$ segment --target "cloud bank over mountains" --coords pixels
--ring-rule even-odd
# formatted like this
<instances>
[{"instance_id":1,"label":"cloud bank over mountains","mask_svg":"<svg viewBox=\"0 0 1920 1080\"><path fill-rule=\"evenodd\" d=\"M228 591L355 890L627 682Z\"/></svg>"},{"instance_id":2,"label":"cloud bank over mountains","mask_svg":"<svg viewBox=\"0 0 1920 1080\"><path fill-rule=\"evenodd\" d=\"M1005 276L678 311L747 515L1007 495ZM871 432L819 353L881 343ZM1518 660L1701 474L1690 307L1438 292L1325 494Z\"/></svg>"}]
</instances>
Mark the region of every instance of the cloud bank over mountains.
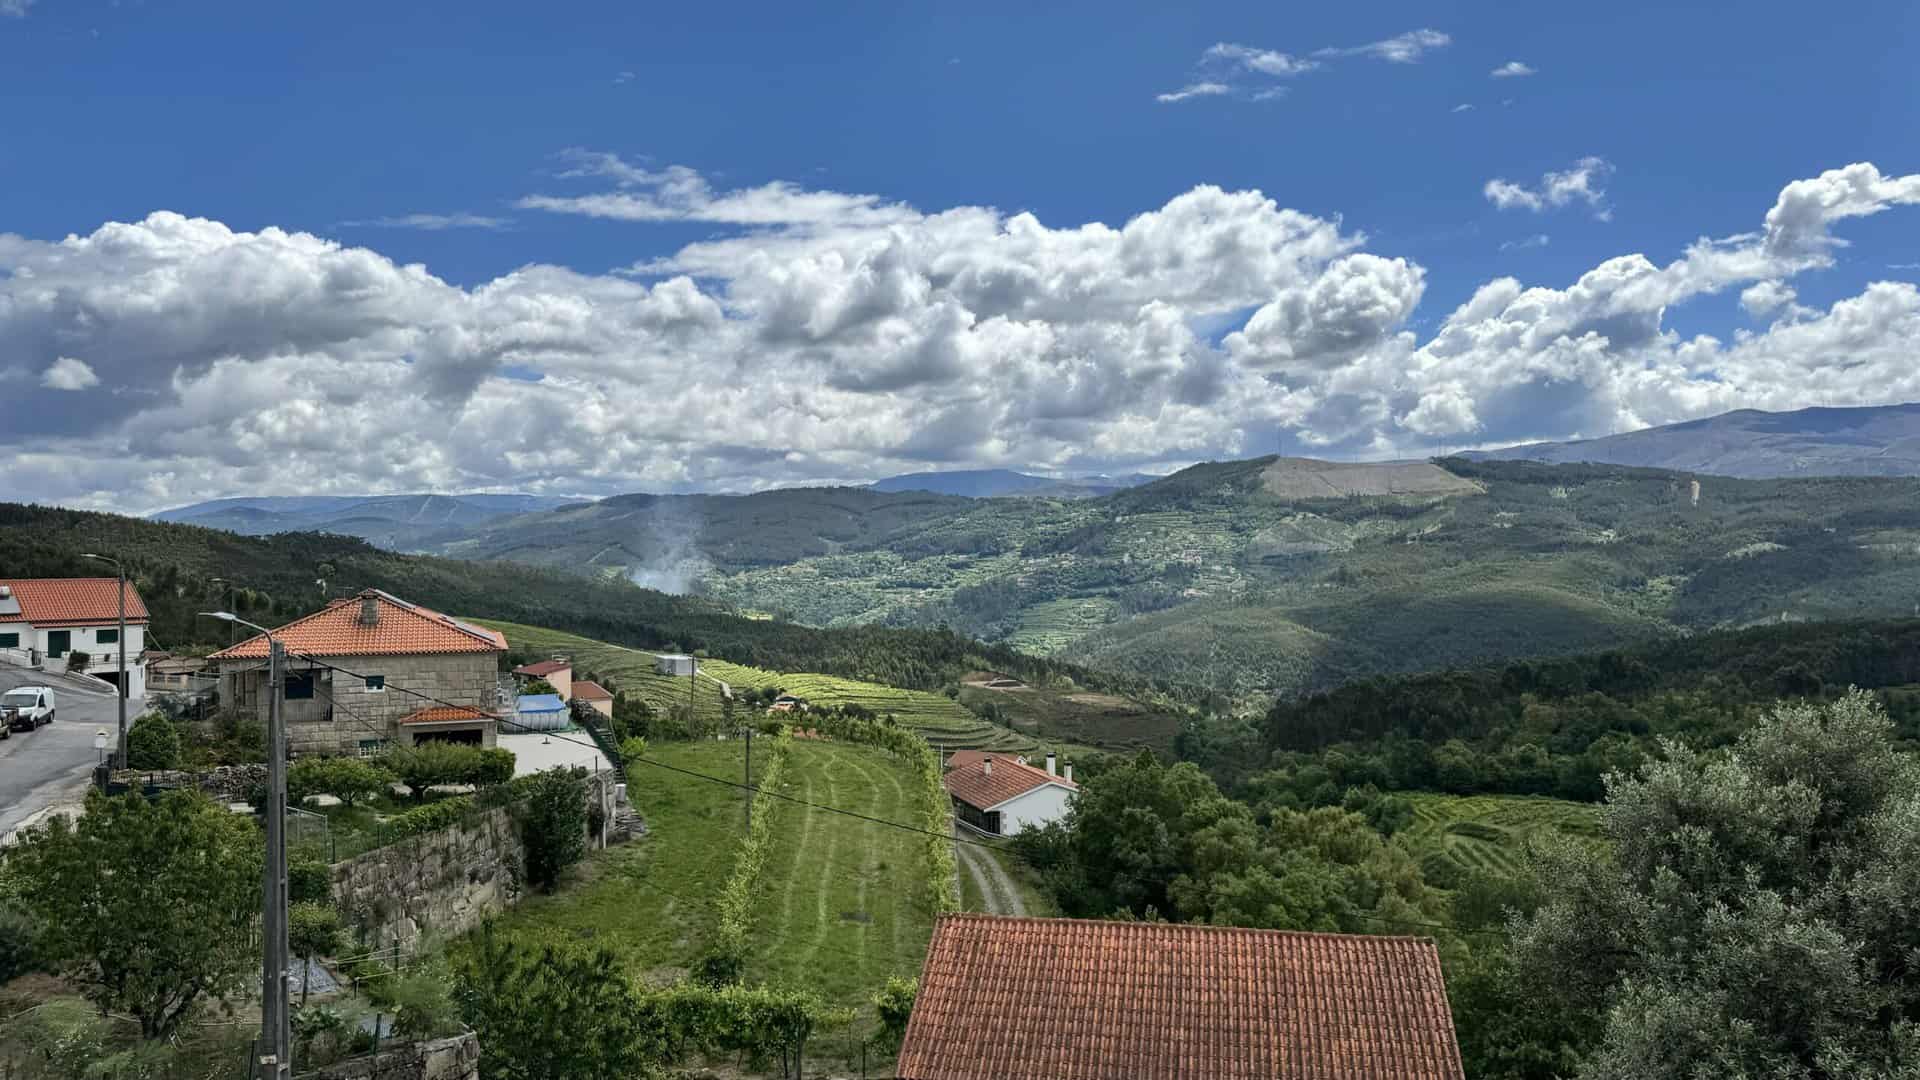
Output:
<instances>
[{"instance_id":1,"label":"cloud bank over mountains","mask_svg":"<svg viewBox=\"0 0 1920 1080\"><path fill-rule=\"evenodd\" d=\"M710 222L718 234L608 276L537 264L467 289L369 249L269 227L252 233L166 211L51 242L0 233L0 386L13 404L0 434L0 497L145 509L243 490L291 493L495 489L594 494L693 487L744 490L811 480L850 481L957 464L1109 472L1270 450L1277 428L1302 452L1344 457L1427 454L1436 446L1560 438L1685 419L1733 409L1920 399L1920 288L1889 279L1820 310L1799 305L1790 278L1831 264L1848 220L1920 201L1920 176L1889 176L1863 162L1787 184L1750 233L1693 243L1667 262L1639 253L1607 259L1562 287L1491 279L1454 311L1412 325L1428 281L1425 269L1331 220L1282 207L1260 193L1199 186L1121 224L1059 225L970 205L930 213L885 198L776 183L725 191L686 167L643 168L607 154L574 153L567 172L597 191L522 198L522 212L583 215L636 231L657 220ZM1752 322L1723 336L1681 336L1665 324L1670 306L1733 290ZM1597 186L1549 177L1505 195L1515 208L1598 203Z\"/></svg>"}]
</instances>

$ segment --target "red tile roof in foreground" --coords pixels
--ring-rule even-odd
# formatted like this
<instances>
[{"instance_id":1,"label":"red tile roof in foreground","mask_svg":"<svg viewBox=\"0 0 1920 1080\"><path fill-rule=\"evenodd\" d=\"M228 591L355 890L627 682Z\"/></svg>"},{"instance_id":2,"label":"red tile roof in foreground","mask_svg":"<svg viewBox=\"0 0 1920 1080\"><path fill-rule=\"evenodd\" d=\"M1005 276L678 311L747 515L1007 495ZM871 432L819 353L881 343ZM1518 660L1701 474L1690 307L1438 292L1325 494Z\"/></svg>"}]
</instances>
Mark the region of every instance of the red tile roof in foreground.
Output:
<instances>
[{"instance_id":1,"label":"red tile roof in foreground","mask_svg":"<svg viewBox=\"0 0 1920 1080\"><path fill-rule=\"evenodd\" d=\"M490 720L498 719L491 714L473 708L449 706L435 706L420 709L401 718L399 722L403 724L419 724Z\"/></svg>"},{"instance_id":2,"label":"red tile roof in foreground","mask_svg":"<svg viewBox=\"0 0 1920 1080\"><path fill-rule=\"evenodd\" d=\"M549 660L532 664L524 665L513 669L514 674L543 678L560 671L570 669L571 665L569 660Z\"/></svg>"},{"instance_id":3,"label":"red tile roof in foreground","mask_svg":"<svg viewBox=\"0 0 1920 1080\"><path fill-rule=\"evenodd\" d=\"M19 609L18 619L40 626L83 626L116 624L119 617L118 578L95 577L91 578L0 579L0 585L8 588ZM150 615L136 590L130 582L126 588L126 619L130 622L146 622ZM0 600L0 610L10 607Z\"/></svg>"},{"instance_id":4,"label":"red tile roof in foreground","mask_svg":"<svg viewBox=\"0 0 1920 1080\"><path fill-rule=\"evenodd\" d=\"M613 700L613 694L595 682L589 681L577 681L572 684L572 698L579 700Z\"/></svg>"},{"instance_id":5,"label":"red tile roof in foreground","mask_svg":"<svg viewBox=\"0 0 1920 1080\"><path fill-rule=\"evenodd\" d=\"M289 652L323 657L369 655L413 655L476 652L504 652L507 647L504 637L497 632L460 621L371 588L352 598L333 601L326 608L273 630L274 635ZM267 637L259 635L212 654L210 659L265 658L268 652ZM374 597L379 617L375 626L362 626L360 621L364 599Z\"/></svg>"},{"instance_id":6,"label":"red tile roof in foreground","mask_svg":"<svg viewBox=\"0 0 1920 1080\"><path fill-rule=\"evenodd\" d=\"M1464 1077L1436 947L1428 939L1302 933L1193 925L946 915L936 924L895 1074L903 1080L1458 1080Z\"/></svg>"},{"instance_id":7,"label":"red tile roof in foreground","mask_svg":"<svg viewBox=\"0 0 1920 1080\"><path fill-rule=\"evenodd\" d=\"M1051 776L1042 769L1020 763L1014 756L968 751L957 751L943 777L943 785L950 794L981 810L987 810L1049 783L1077 791L1077 785L1060 776ZM991 774L986 771L986 760L990 757L993 763Z\"/></svg>"}]
</instances>

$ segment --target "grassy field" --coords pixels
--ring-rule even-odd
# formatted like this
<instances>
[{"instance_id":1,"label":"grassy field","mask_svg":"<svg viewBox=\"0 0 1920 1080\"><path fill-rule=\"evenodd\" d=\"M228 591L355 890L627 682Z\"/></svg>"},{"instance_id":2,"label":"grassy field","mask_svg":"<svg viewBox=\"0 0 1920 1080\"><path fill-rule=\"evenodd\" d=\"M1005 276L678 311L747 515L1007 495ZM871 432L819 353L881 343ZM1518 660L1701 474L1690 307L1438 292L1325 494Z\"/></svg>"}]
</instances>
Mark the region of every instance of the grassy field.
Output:
<instances>
[{"instance_id":1,"label":"grassy field","mask_svg":"<svg viewBox=\"0 0 1920 1080\"><path fill-rule=\"evenodd\" d=\"M944 694L901 689L869 682L813 673L780 673L714 659L701 660L701 671L737 690L776 686L818 705L857 704L881 714L890 714L946 749L991 749L1014 753L1033 753L1042 745L1035 735L987 723ZM546 628L489 620L475 620L504 633L513 648L537 654L558 653L572 658L578 678L584 671L611 681L619 692L637 694L657 710L688 703L704 718L719 720L722 700L720 686L709 679L674 678L653 672L653 655Z\"/></svg>"},{"instance_id":2,"label":"grassy field","mask_svg":"<svg viewBox=\"0 0 1920 1080\"><path fill-rule=\"evenodd\" d=\"M924 850L918 834L785 803L779 808L779 837L762 872L763 896L754 936L763 946L746 966L747 981L809 987L831 1001L859 1005L891 975L917 976L931 931L931 914L926 905ZM853 745L795 740L782 780L783 794L891 821L913 821L915 784L905 767L877 750Z\"/></svg>"},{"instance_id":3,"label":"grassy field","mask_svg":"<svg viewBox=\"0 0 1920 1080\"><path fill-rule=\"evenodd\" d=\"M931 929L931 914L925 909L924 864L914 834L792 804L780 805L773 856L763 873L764 890L746 980L809 987L831 1002L860 1008L892 973L917 975ZM579 878L551 896L528 896L502 917L502 930L555 932L615 948L646 983L665 986L688 973L703 955L715 920L713 899L731 872L745 819L740 790L642 764L629 765L629 793L650 829L646 838L592 855ZM844 744L795 740L781 785L785 794L891 820L910 820L913 785L907 769L877 750ZM677 767L731 779L741 776L740 742L706 742L657 744L648 756Z\"/></svg>"},{"instance_id":4,"label":"grassy field","mask_svg":"<svg viewBox=\"0 0 1920 1080\"><path fill-rule=\"evenodd\" d=\"M1459 880L1472 871L1508 876L1520 870L1530 840L1557 834L1599 847L1604 841L1599 832L1599 808L1595 805L1541 797L1519 796L1458 796L1410 792L1407 797L1414 803L1416 823L1400 834L1418 856L1428 879L1437 885Z\"/></svg>"}]
</instances>

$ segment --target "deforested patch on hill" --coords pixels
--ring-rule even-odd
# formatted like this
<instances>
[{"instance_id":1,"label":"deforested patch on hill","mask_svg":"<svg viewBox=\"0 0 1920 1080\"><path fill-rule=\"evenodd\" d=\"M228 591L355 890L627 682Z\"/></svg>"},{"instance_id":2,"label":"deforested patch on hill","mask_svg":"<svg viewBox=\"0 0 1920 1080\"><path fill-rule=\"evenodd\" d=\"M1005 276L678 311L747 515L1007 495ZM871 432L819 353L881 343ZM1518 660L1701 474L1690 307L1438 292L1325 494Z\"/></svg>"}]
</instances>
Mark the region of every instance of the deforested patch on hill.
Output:
<instances>
[{"instance_id":1,"label":"deforested patch on hill","mask_svg":"<svg viewBox=\"0 0 1920 1080\"><path fill-rule=\"evenodd\" d=\"M1427 461L1402 461L1371 463L1342 463L1303 458L1278 458L1261 473L1261 489L1268 494L1287 499L1340 498L1362 496L1441 496L1479 494L1483 491L1480 485Z\"/></svg>"}]
</instances>

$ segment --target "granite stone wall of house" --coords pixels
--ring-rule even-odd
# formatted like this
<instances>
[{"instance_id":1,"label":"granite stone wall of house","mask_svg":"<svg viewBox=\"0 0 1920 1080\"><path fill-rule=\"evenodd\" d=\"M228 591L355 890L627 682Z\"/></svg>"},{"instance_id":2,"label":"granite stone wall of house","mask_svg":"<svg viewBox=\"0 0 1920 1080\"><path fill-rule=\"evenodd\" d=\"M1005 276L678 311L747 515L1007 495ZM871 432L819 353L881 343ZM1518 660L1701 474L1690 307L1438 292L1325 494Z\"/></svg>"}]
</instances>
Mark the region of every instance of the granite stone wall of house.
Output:
<instances>
[{"instance_id":1,"label":"granite stone wall of house","mask_svg":"<svg viewBox=\"0 0 1920 1080\"><path fill-rule=\"evenodd\" d=\"M286 673L313 679L313 696L284 700L289 749L295 754L354 754L365 744L412 741L397 721L418 710L442 703L496 711L498 678L494 653L451 653L443 654L338 657L322 658L325 664L361 675L384 678L383 688L368 687L367 680L294 657L287 662ZM221 684L222 700L230 707L252 712L264 723L267 713L267 681L262 663L257 661L227 661ZM491 724L484 745L494 745Z\"/></svg>"},{"instance_id":2,"label":"granite stone wall of house","mask_svg":"<svg viewBox=\"0 0 1920 1080\"><path fill-rule=\"evenodd\" d=\"M479 1080L480 1047L477 1036L469 1032L441 1039L415 1043L337 1063L317 1071L303 1074L303 1080Z\"/></svg>"},{"instance_id":3,"label":"granite stone wall of house","mask_svg":"<svg viewBox=\"0 0 1920 1080\"><path fill-rule=\"evenodd\" d=\"M425 933L453 934L465 931L518 898L525 853L507 806L477 813L468 821L442 830L410 837L335 864L330 869L334 902L360 943L373 947L403 946Z\"/></svg>"}]
</instances>

